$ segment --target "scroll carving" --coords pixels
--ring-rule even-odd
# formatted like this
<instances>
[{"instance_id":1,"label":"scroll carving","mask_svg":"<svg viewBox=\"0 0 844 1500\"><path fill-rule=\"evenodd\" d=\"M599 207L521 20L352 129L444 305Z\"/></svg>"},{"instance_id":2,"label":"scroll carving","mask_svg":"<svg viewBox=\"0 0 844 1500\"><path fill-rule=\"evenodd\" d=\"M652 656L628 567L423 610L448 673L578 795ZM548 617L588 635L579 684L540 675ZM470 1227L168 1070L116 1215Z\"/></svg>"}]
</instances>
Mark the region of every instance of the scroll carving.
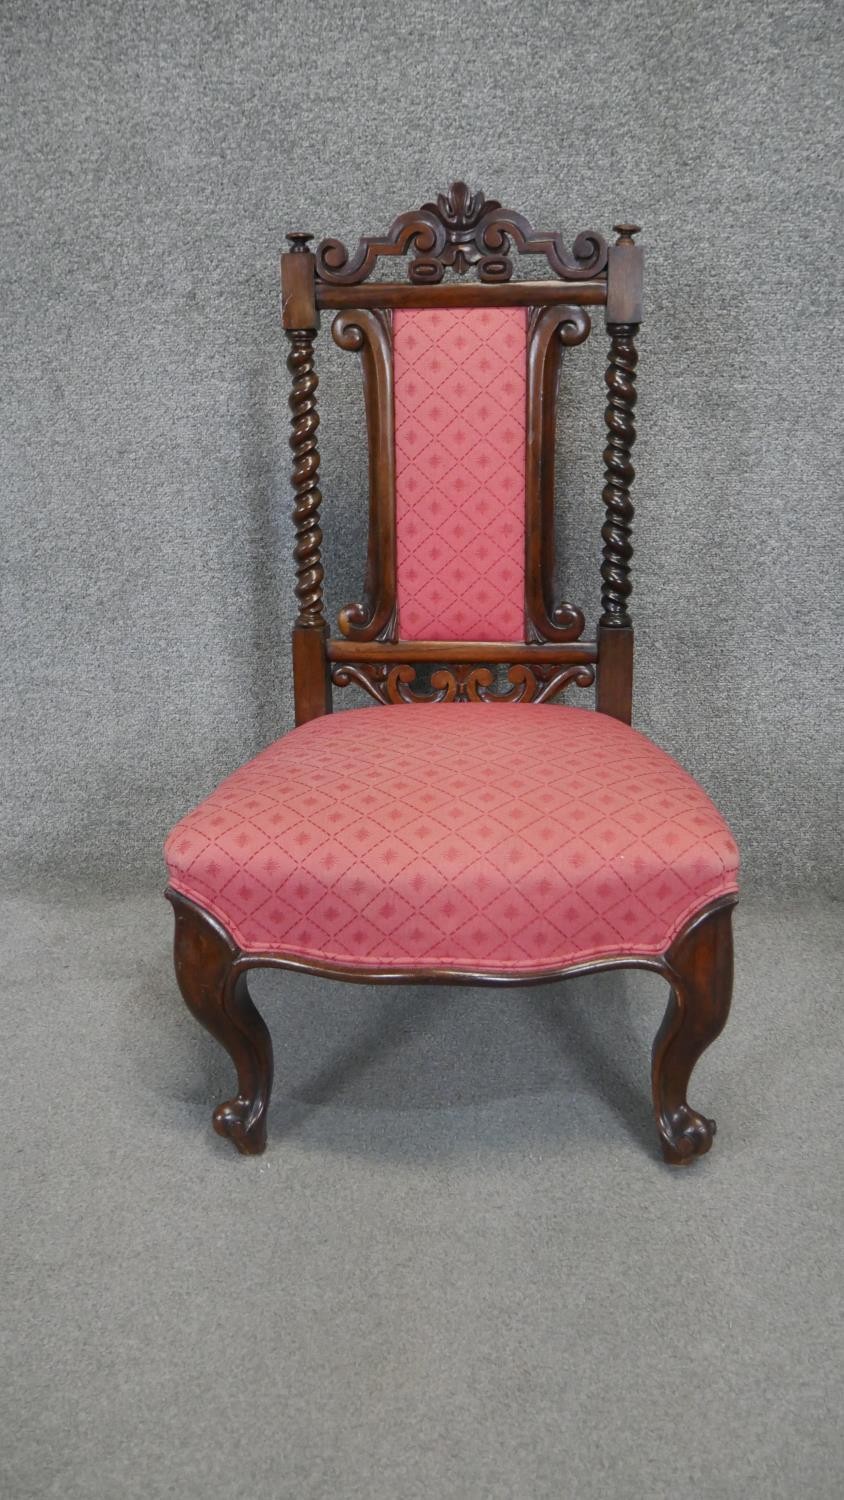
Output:
<instances>
[{"instance_id":1,"label":"scroll carving","mask_svg":"<svg viewBox=\"0 0 844 1500\"><path fill-rule=\"evenodd\" d=\"M314 330L288 330L291 347L287 362L292 378L292 388L289 400L292 415L290 444L294 457L292 477L295 499L293 517L296 535L294 554L296 570L295 590L299 606L296 625L321 629L325 627L323 586L324 572L321 560L322 532L318 521L322 496L318 484L319 454L316 438L319 418L316 408L317 377L313 357Z\"/></svg>"},{"instance_id":2,"label":"scroll carving","mask_svg":"<svg viewBox=\"0 0 844 1500\"><path fill-rule=\"evenodd\" d=\"M430 676L430 688L414 688L416 669L410 663L393 666L365 663L336 663L332 670L332 683L341 688L354 684L361 688L379 704L454 702L524 702L543 703L555 697L570 685L589 687L595 682L595 671L591 664L565 665L512 665L507 672L509 687L498 687L490 667L476 665L437 668Z\"/></svg>"},{"instance_id":3,"label":"scroll carving","mask_svg":"<svg viewBox=\"0 0 844 1500\"><path fill-rule=\"evenodd\" d=\"M632 588L630 566L633 550L631 538L634 510L629 491L635 472L630 458L636 432L633 418L636 399L636 367L639 359L634 340L639 325L611 324L610 354L605 379L608 391L605 421L609 436L604 452L605 480L602 498L606 507L606 516L601 534L603 541L601 626L629 627L632 622L627 605Z\"/></svg>"},{"instance_id":4,"label":"scroll carving","mask_svg":"<svg viewBox=\"0 0 844 1500\"><path fill-rule=\"evenodd\" d=\"M373 310L339 312L332 322L332 338L341 349L361 353L362 359L368 446L369 500L369 541L363 601L348 604L341 610L338 623L341 634L351 640L365 641L390 639L395 629L396 607L395 464L392 333L389 313Z\"/></svg>"},{"instance_id":5,"label":"scroll carving","mask_svg":"<svg viewBox=\"0 0 844 1500\"><path fill-rule=\"evenodd\" d=\"M316 250L316 276L325 283L349 285L367 280L380 257L411 255L408 272L411 283L434 285L441 281L447 267L462 275L476 266L481 282L509 282L513 274L512 247L522 254L544 256L551 271L563 280L587 280L606 273L608 251L605 239L591 230L577 235L569 252L558 233L535 231L526 218L478 192L472 194L464 182L454 182L448 191L420 208L397 216L383 237L363 236L351 256L341 240L325 238Z\"/></svg>"},{"instance_id":6,"label":"scroll carving","mask_svg":"<svg viewBox=\"0 0 844 1500\"><path fill-rule=\"evenodd\" d=\"M535 310L528 333L527 378L527 450L525 523L526 529L526 600L527 640L534 642L564 642L579 638L585 626L583 611L565 602L554 604L554 534L555 484L554 465L557 405L562 350L583 343L592 329L589 317L584 308L562 304Z\"/></svg>"}]
</instances>

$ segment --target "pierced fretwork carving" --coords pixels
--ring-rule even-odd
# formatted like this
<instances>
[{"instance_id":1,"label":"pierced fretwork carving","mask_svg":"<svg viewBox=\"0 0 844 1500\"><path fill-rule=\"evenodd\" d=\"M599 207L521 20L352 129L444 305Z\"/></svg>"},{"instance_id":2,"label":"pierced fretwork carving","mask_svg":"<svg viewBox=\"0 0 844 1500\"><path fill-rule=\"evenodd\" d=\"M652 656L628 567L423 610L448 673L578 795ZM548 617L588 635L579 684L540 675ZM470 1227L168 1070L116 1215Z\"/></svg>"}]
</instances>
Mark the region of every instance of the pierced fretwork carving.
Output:
<instances>
[{"instance_id":1,"label":"pierced fretwork carving","mask_svg":"<svg viewBox=\"0 0 844 1500\"><path fill-rule=\"evenodd\" d=\"M497 686L494 672L487 666L472 665L436 668L430 675L430 688L415 688L416 668L409 663L392 666L381 663L339 663L332 668L332 683L341 688L354 684L361 688L380 704L435 702L545 702L557 696L569 685L588 687L594 683L595 671L593 665L517 664L509 667L506 675L510 687Z\"/></svg>"},{"instance_id":2,"label":"pierced fretwork carving","mask_svg":"<svg viewBox=\"0 0 844 1500\"><path fill-rule=\"evenodd\" d=\"M631 538L634 510L629 491L635 472L630 458L636 434L633 417L636 400L636 370L638 355L635 344L637 324L616 324L610 326L611 340L609 360L605 377L608 393L605 420L609 435L603 457L605 468L605 484L602 495L607 512L601 534L603 541L601 625L626 627L632 624L627 605L631 591L630 562L633 552Z\"/></svg>"},{"instance_id":3,"label":"pierced fretwork carving","mask_svg":"<svg viewBox=\"0 0 844 1500\"><path fill-rule=\"evenodd\" d=\"M319 418L316 408L317 376L314 369L313 352L314 330L287 330L292 347L286 363L293 379L290 403L292 428L290 443L294 456L292 479L296 497L293 516L296 532L295 559L297 578L295 588L299 606L296 625L319 628L325 627L323 586L324 572L321 561L322 534L319 523L319 513L322 497L318 484L319 455L316 438Z\"/></svg>"},{"instance_id":4,"label":"pierced fretwork carving","mask_svg":"<svg viewBox=\"0 0 844 1500\"><path fill-rule=\"evenodd\" d=\"M519 253L544 256L552 272L565 280L587 280L606 273L607 245L603 237L591 230L578 234L569 253L558 233L535 231L526 218L478 192L472 194L464 182L454 182L449 191L419 209L397 216L383 237L361 237L352 256L339 239L324 239L316 250L316 274L323 282L348 285L366 281L380 256L393 257L412 253L408 272L411 282L433 285L441 281L447 266L462 275L476 265L481 282L509 282L514 269L510 254L513 245Z\"/></svg>"}]
</instances>

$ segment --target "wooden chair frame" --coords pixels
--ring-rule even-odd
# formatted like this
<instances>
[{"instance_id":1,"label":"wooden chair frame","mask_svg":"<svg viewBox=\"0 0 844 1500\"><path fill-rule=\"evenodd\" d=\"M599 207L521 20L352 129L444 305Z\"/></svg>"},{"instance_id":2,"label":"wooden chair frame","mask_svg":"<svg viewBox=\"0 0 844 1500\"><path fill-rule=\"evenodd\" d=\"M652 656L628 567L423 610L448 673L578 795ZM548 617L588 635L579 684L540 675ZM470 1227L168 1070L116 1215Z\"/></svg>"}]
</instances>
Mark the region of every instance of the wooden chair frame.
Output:
<instances>
[{"instance_id":1,"label":"wooden chair frame","mask_svg":"<svg viewBox=\"0 0 844 1500\"><path fill-rule=\"evenodd\" d=\"M447 196L396 218L384 236L362 238L352 256L338 240L324 240L313 254L306 232L288 234L292 248L282 255L282 319L290 346L297 613L292 642L296 724L332 712L332 690L355 683L380 703L448 701L548 701L570 686L596 686L596 710L631 723L634 628L629 613L636 348L641 317L642 253L634 239L639 227L620 223L614 245L592 232L578 235L569 252L559 234L536 232L524 217L455 183ZM395 500L391 315L394 308L503 306L528 306L525 551L525 641L515 642L404 641L397 638ZM255 967L275 967L365 983L420 982L490 985L535 983L625 966L650 969L667 978L672 994L653 1048L652 1075L654 1111L664 1159L683 1165L710 1149L716 1124L690 1107L685 1096L694 1065L726 1023L732 994L732 911L736 896L723 897L698 911L659 958L620 955L595 962L527 973L352 966L243 952L217 920L176 890L167 890L175 911L175 965L181 991L190 1010L227 1050L237 1069L238 1093L213 1112L214 1127L246 1155L264 1151L273 1066L270 1034L248 996L247 973ZM601 612L594 641L583 641L584 617L580 609L553 599L554 447L561 353L590 335L590 309L603 307L608 335L607 391ZM363 599L340 611L338 638L330 637L324 605L314 344L321 310L334 312L332 334L338 345L362 356L370 473L368 558ZM548 280L511 281L513 247L520 253L544 257L553 276ZM380 258L410 255L408 283L367 281ZM416 687L416 664L434 664L429 687ZM444 281L447 268L461 276L475 267L478 281ZM493 667L507 667L507 687L499 687Z\"/></svg>"}]
</instances>

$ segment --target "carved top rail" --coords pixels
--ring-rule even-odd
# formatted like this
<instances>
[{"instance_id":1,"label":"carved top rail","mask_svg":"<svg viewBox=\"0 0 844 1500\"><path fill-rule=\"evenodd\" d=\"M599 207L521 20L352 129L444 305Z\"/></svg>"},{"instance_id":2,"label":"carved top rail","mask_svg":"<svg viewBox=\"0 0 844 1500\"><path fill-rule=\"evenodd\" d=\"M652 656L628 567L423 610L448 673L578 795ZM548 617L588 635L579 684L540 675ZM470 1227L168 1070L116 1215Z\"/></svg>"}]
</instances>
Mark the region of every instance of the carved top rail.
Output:
<instances>
[{"instance_id":1,"label":"carved top rail","mask_svg":"<svg viewBox=\"0 0 844 1500\"><path fill-rule=\"evenodd\" d=\"M367 280L380 258L410 255L407 273L412 284L431 286L441 282L448 267L461 276L476 267L480 282L500 284L510 282L514 267L511 253L514 247L519 253L544 257L551 272L563 281L582 282L606 275L608 248L604 237L593 231L578 233L569 251L558 232L536 231L525 217L478 192L472 193L464 182L454 182L446 194L439 194L435 201L396 217L383 236L362 236L351 256L343 242L328 237L319 244L315 253L315 269L318 282L338 286L352 286Z\"/></svg>"}]
</instances>

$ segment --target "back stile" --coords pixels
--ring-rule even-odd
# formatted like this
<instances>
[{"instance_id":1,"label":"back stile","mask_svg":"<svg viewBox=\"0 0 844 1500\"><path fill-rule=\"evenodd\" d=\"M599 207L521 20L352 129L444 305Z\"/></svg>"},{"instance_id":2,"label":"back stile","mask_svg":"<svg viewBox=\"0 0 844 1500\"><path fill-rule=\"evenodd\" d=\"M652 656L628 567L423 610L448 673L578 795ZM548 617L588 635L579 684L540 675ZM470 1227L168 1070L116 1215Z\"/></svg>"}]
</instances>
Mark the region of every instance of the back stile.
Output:
<instances>
[{"instance_id":1,"label":"back stile","mask_svg":"<svg viewBox=\"0 0 844 1500\"><path fill-rule=\"evenodd\" d=\"M596 703L599 710L630 724L632 715L633 631L630 612L633 505L629 492L635 473L630 456L636 436L634 420L638 355L635 342L641 317L642 252L633 242L638 226L622 224L615 226L619 240L609 249L607 319L610 347L605 379L608 395L605 416L608 438L604 452L605 482L602 497L606 512L602 530L601 599L602 609L598 630L599 661Z\"/></svg>"},{"instance_id":2,"label":"back stile","mask_svg":"<svg viewBox=\"0 0 844 1500\"><path fill-rule=\"evenodd\" d=\"M316 435L319 423L316 401L318 379L314 366L314 342L319 326L314 284L314 255L306 248L311 235L299 232L287 235L294 248L282 255L282 319L291 347L287 362L292 379L290 445L294 455L293 468L296 582L295 589L299 608L293 631L293 663L296 724L300 724L331 711L331 688L325 649L328 632L324 611L323 570L321 558L322 531L318 522L322 497L318 484L319 454Z\"/></svg>"}]
</instances>

